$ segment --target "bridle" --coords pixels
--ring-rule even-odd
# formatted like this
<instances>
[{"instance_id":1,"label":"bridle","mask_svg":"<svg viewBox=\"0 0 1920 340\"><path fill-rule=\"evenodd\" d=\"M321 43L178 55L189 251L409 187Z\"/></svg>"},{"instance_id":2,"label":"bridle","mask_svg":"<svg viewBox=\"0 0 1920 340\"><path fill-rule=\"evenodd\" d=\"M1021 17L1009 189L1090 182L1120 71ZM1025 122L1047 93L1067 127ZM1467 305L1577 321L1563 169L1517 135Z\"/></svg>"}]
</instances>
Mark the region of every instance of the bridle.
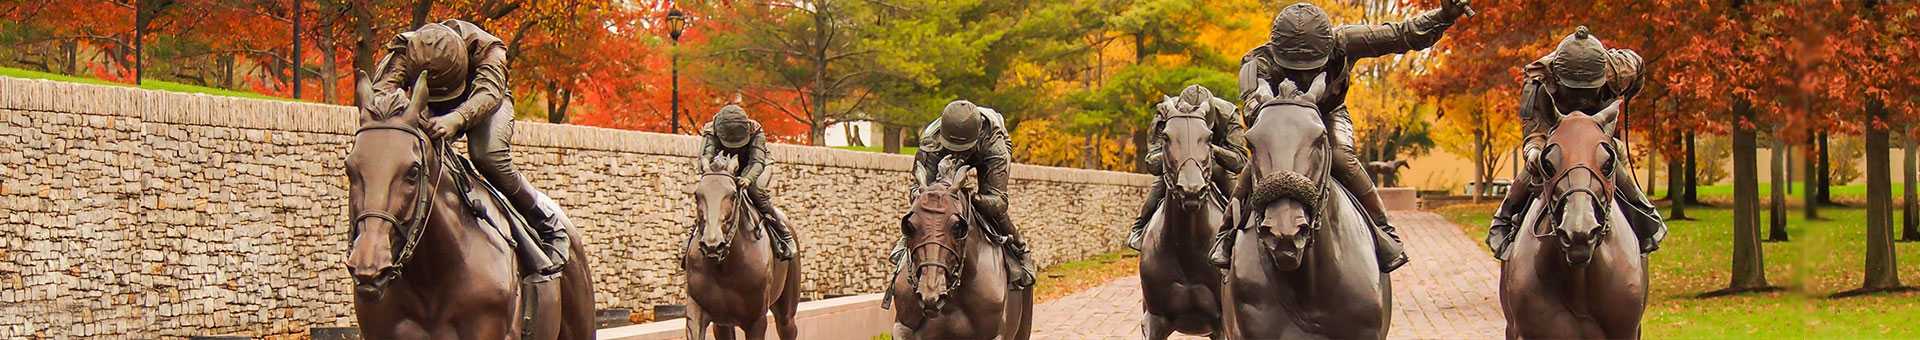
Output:
<instances>
[{"instance_id":1,"label":"bridle","mask_svg":"<svg viewBox=\"0 0 1920 340\"><path fill-rule=\"evenodd\" d=\"M1176 197L1185 196L1177 187L1178 170L1190 165L1197 167L1207 188L1202 192L1200 197L1190 197L1197 199L1213 198L1214 203L1219 204L1223 209L1228 206L1227 199L1218 186L1210 177L1213 170L1214 157L1209 144L1209 150L1202 153L1202 156L1184 159L1176 159L1163 163L1162 176L1171 176L1174 180L1161 180L1161 185L1165 191ZM1211 129L1211 122L1198 112L1209 108L1207 106L1200 106L1195 111L1178 113L1167 115L1163 121L1163 125L1178 119L1192 119Z\"/></svg>"},{"instance_id":2,"label":"bridle","mask_svg":"<svg viewBox=\"0 0 1920 340\"><path fill-rule=\"evenodd\" d=\"M1614 174L1596 170L1592 164L1582 161L1556 171L1544 182L1537 184L1545 190L1545 206L1552 210L1541 213L1541 219L1530 232L1536 239L1555 238L1564 249L1571 249L1573 241L1567 231L1560 227L1563 223L1560 219L1565 209L1566 202L1575 195L1585 194L1593 198L1595 203L1595 214L1607 214L1612 210L1615 203L1612 195L1614 180ZM1598 181L1598 188L1590 186L1561 191L1559 184L1577 171L1585 171ZM1612 232L1613 227L1609 216L1600 215L1595 217L1600 225L1592 235L1592 241L1596 246ZM1598 141L1595 145L1606 150L1612 150L1611 141ZM1544 150L1564 149L1556 142L1551 142ZM1537 173L1542 171L1539 164L1529 164ZM1545 157L1552 152L1541 152L1541 157ZM1554 226L1550 229L1542 227L1548 225Z\"/></svg>"},{"instance_id":3,"label":"bridle","mask_svg":"<svg viewBox=\"0 0 1920 340\"><path fill-rule=\"evenodd\" d=\"M749 204L745 198L747 187L743 185L736 185L733 195L733 203L729 212L721 223L723 227L722 248L729 247L741 228L734 225L742 219L741 215L748 209L747 205ZM701 174L703 179L707 177L723 177L730 183L735 183L736 175L726 171L708 171ZM704 233L704 228L696 227L694 233L699 234ZM717 259L724 260L727 255L723 252ZM750 226L757 226L757 222L749 219ZM755 233L756 240L761 234Z\"/></svg>"},{"instance_id":4,"label":"bridle","mask_svg":"<svg viewBox=\"0 0 1920 340\"><path fill-rule=\"evenodd\" d=\"M1321 230L1331 217L1331 180L1330 175L1334 161L1332 149L1333 137L1332 126L1327 126L1322 132L1323 141L1312 150L1320 156L1316 176L1311 177L1287 170L1278 170L1276 174L1268 177L1290 177L1309 181L1312 186L1313 197L1297 197L1300 195L1291 195L1287 197L1300 202L1308 212L1309 219L1307 227L1301 231L1301 235L1312 235ZM1274 100L1263 104L1255 111L1264 114L1266 107L1284 105L1289 105L1306 107L1318 114L1312 103L1300 103L1283 100ZM1254 223L1251 221L1264 219L1264 209L1249 208L1255 214L1261 214L1260 218L1250 218L1244 223ZM1303 252L1315 243L1315 238L1308 237L1306 243L1298 250ZM1271 202L1256 202L1257 204L1263 205ZM1258 146L1249 144L1249 148Z\"/></svg>"},{"instance_id":5,"label":"bridle","mask_svg":"<svg viewBox=\"0 0 1920 340\"><path fill-rule=\"evenodd\" d=\"M920 269L930 267L941 269L947 279L946 291L951 292L957 290L961 284L960 277L967 263L967 258L953 246L946 245L930 238L915 243L909 246L906 256L915 264L913 275L908 275L908 282L911 288L917 290L920 286ZM919 250L930 246L948 254L956 261L951 265L935 261L925 261L913 255ZM970 209L961 208L959 212L952 212L960 215L955 224L962 225L954 231L956 243L963 242L967 232L971 227L968 222L965 214L970 214ZM949 188L947 195L957 201L963 207L967 204L966 199L959 194L959 190L951 180L951 175L935 182ZM954 175L965 175L964 167L953 172ZM916 207L913 213L934 212Z\"/></svg>"},{"instance_id":6,"label":"bridle","mask_svg":"<svg viewBox=\"0 0 1920 340\"><path fill-rule=\"evenodd\" d=\"M423 130L403 124L379 122L362 125L356 132L356 136L373 131L388 130L404 132L415 139L413 146L415 152L424 158L423 171L415 172L409 181L417 186L406 218L401 218L390 212L374 209L363 209L350 221L350 241L357 238L363 221L369 219L383 219L402 231L401 244L390 267L384 268L374 280L373 284L377 286L398 278L417 250L432 213L433 200L438 188L439 180L446 171L444 155L448 153L446 144L433 142Z\"/></svg>"}]
</instances>

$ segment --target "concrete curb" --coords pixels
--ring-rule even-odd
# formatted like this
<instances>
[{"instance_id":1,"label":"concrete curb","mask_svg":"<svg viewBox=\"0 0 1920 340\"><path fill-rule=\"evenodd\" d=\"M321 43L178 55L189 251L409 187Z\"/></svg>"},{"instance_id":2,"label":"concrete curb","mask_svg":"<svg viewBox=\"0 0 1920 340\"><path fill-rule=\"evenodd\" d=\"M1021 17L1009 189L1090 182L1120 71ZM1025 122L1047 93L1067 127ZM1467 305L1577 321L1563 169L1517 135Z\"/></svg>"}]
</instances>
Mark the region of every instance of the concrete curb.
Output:
<instances>
[{"instance_id":1,"label":"concrete curb","mask_svg":"<svg viewBox=\"0 0 1920 340\"><path fill-rule=\"evenodd\" d=\"M867 339L890 331L892 317L879 307L882 294L876 293L805 302L801 304L797 313L799 339ZM596 335L597 339L616 340L657 340L684 339L685 318L675 319L599 330ZM774 337L769 324L769 339Z\"/></svg>"}]
</instances>

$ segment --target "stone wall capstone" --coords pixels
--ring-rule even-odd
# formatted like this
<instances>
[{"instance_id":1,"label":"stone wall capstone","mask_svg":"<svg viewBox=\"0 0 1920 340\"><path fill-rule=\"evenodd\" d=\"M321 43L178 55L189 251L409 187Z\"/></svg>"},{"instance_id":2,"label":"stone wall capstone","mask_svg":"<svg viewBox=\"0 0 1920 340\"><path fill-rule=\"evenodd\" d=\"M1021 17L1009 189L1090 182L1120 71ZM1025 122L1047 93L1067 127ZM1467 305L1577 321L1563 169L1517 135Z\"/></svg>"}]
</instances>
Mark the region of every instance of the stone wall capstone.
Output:
<instances>
[{"instance_id":1,"label":"stone wall capstone","mask_svg":"<svg viewBox=\"0 0 1920 340\"><path fill-rule=\"evenodd\" d=\"M269 338L299 337L311 327L353 325L351 282L342 264L347 250L345 157L357 119L352 107L232 98L0 77L0 292L0 338L146 338L228 334ZM692 220L692 202L680 189L692 180L698 141L693 137L517 121L513 141L522 172L564 207L587 241L600 308L646 309L683 300L683 278L673 260ZM797 224L805 270L802 287L810 297L878 292L891 267L885 259L906 206L911 157L774 144L776 202ZM1043 266L1117 250L1151 178L1136 174L1018 165L1013 170L1013 214Z\"/></svg>"}]
</instances>

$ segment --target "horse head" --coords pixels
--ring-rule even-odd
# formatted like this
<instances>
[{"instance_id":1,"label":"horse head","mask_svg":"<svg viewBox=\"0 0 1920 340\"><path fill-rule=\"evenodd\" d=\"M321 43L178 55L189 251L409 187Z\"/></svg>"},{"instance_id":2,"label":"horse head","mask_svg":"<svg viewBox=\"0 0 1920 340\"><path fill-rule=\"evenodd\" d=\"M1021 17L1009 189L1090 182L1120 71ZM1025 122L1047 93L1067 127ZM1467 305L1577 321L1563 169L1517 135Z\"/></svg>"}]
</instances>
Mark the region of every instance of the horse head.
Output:
<instances>
[{"instance_id":1,"label":"horse head","mask_svg":"<svg viewBox=\"0 0 1920 340\"><path fill-rule=\"evenodd\" d=\"M1577 112L1561 117L1554 131L1548 136L1547 145L1531 166L1537 167L1536 171L1550 175L1542 192L1547 209L1539 225L1550 225L1553 229L1542 232L1537 225L1533 233L1536 237L1557 239L1564 252L1568 264L1579 266L1590 262L1599 243L1612 229L1609 223L1613 203L1614 179L1618 157L1612 145L1613 140L1607 132L1606 120L1617 113L1615 106L1594 115Z\"/></svg>"},{"instance_id":2,"label":"horse head","mask_svg":"<svg viewBox=\"0 0 1920 340\"><path fill-rule=\"evenodd\" d=\"M1278 96L1260 104L1254 127L1247 132L1256 180L1248 202L1258 224L1253 226L1262 236L1276 242L1260 242L1273 257L1279 270L1288 271L1298 269L1308 248L1312 245L1315 232L1328 218L1323 208L1331 162L1331 137L1316 105L1325 94L1325 74L1317 76L1307 91L1302 94L1290 80L1278 85Z\"/></svg>"},{"instance_id":3,"label":"horse head","mask_svg":"<svg viewBox=\"0 0 1920 340\"><path fill-rule=\"evenodd\" d=\"M356 284L356 292L377 300L387 284L398 277L427 225L435 185L443 174L438 159L442 150L438 141L431 140L421 127L425 120L426 84L423 78L415 82L412 89L376 94L363 73L357 85L358 108L360 112L360 125L346 159L346 168L349 181L350 237L350 253L345 263Z\"/></svg>"},{"instance_id":4,"label":"horse head","mask_svg":"<svg viewBox=\"0 0 1920 340\"><path fill-rule=\"evenodd\" d=\"M1156 106L1163 118L1163 124L1157 132L1166 142L1162 174L1172 174L1172 180L1165 182L1172 197L1189 210L1197 209L1205 202L1204 198L1213 191L1209 177L1213 165L1212 126L1203 114L1212 107L1204 101L1197 105L1189 105L1178 98L1170 97Z\"/></svg>"},{"instance_id":5,"label":"horse head","mask_svg":"<svg viewBox=\"0 0 1920 340\"><path fill-rule=\"evenodd\" d=\"M958 288L965 258L961 252L963 240L972 221L968 200L971 195L971 177L967 166L943 162L938 172L940 179L921 187L911 204L912 210L902 221L902 229L908 236L908 256L914 264L913 273L909 281L920 298L923 312L930 315L939 310L952 292Z\"/></svg>"},{"instance_id":6,"label":"horse head","mask_svg":"<svg viewBox=\"0 0 1920 340\"><path fill-rule=\"evenodd\" d=\"M697 245L702 253L710 260L723 261L729 254L729 250L739 224L752 222L740 220L753 217L743 213L746 203L743 188L734 174L739 165L737 158L730 154L723 153L713 157L711 161L703 165L704 171L697 182L688 191L694 198L696 205L695 225Z\"/></svg>"}]
</instances>

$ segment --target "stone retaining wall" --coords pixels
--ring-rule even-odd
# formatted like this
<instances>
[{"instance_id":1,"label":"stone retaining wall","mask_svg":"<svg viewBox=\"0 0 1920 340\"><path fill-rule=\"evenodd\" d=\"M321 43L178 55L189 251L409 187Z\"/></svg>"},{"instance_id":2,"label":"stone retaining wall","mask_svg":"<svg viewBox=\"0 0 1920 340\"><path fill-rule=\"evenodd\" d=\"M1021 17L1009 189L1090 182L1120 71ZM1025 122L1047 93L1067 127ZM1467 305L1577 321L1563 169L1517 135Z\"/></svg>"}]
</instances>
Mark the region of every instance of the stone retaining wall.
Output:
<instances>
[{"instance_id":1,"label":"stone retaining wall","mask_svg":"<svg viewBox=\"0 0 1920 340\"><path fill-rule=\"evenodd\" d=\"M350 107L217 97L0 77L0 253L0 337L78 337L143 338L225 334L271 337L303 334L309 327L352 325L350 284L342 264L347 251L344 158L356 120ZM515 150L528 177L565 207L588 241L600 307L644 309L681 300L682 280L672 260L691 220L691 202L679 189L691 180L697 141L692 137L524 122L516 124ZM775 180L776 200L798 225L807 268L803 288L812 296L878 292L889 266L884 259L906 204L910 157L776 144L771 153L781 162ZM1142 175L1020 165L1013 170L1015 221L1028 234L1040 264L1045 265L1116 250L1151 178Z\"/></svg>"}]
</instances>

